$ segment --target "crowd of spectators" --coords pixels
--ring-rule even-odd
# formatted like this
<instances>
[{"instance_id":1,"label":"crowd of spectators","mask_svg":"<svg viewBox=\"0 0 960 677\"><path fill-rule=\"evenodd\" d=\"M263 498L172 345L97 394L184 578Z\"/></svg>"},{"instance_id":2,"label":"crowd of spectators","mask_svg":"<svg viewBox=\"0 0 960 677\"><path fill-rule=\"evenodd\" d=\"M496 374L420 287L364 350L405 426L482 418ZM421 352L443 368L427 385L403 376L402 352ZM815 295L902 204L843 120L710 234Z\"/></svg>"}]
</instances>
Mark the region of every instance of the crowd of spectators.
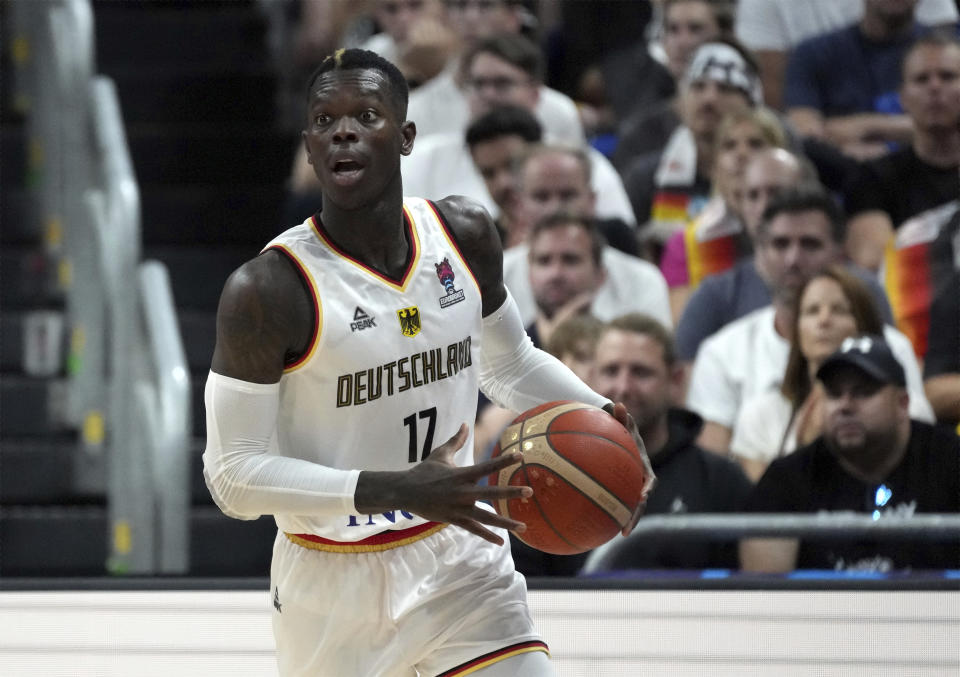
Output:
<instances>
[{"instance_id":1,"label":"crowd of spectators","mask_svg":"<svg viewBox=\"0 0 960 677\"><path fill-rule=\"evenodd\" d=\"M460 193L481 202L494 216L504 245L504 274L535 343L553 351L597 391L626 404L640 428L659 479L647 513L848 510L876 515L960 511L960 34L955 0L657 0L629 3L590 3L597 12L622 12L608 42L598 34L590 57L573 70L571 54L583 49L582 4L551 0L393 0L341 3L301 0L298 58L304 63L339 46L364 46L396 61L412 86L408 116L418 126L415 148L401 166L405 193L433 199ZM736 545L641 543L621 551L618 567L737 567L772 572L802 566L838 569L960 568L957 548L861 541L844 545L750 538ZM307 218L320 204L304 153L292 168L287 213L291 223ZM535 575L574 574L584 558L548 558L514 543L518 570ZM515 412L497 411L480 396L476 455L484 457Z\"/></svg>"}]
</instances>

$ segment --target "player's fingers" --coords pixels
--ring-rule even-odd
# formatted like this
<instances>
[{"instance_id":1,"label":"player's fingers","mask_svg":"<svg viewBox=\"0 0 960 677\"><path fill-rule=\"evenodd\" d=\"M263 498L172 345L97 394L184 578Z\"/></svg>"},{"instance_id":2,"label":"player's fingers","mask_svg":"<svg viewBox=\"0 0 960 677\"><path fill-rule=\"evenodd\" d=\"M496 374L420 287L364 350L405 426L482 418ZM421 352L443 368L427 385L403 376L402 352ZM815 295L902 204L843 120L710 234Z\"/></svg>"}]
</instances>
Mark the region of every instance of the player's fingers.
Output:
<instances>
[{"instance_id":1,"label":"player's fingers","mask_svg":"<svg viewBox=\"0 0 960 677\"><path fill-rule=\"evenodd\" d=\"M493 458L462 469L467 476L479 478L507 467L515 465L522 461L522 454L519 452L510 452L512 453L503 454Z\"/></svg>"},{"instance_id":2,"label":"player's fingers","mask_svg":"<svg viewBox=\"0 0 960 677\"><path fill-rule=\"evenodd\" d=\"M629 430L632 419L627 410L625 405L621 402L616 402L614 405L612 414L616 420Z\"/></svg>"},{"instance_id":3,"label":"player's fingers","mask_svg":"<svg viewBox=\"0 0 960 677\"><path fill-rule=\"evenodd\" d=\"M472 509L471 516L474 521L487 525L501 528L520 533L526 531L526 524L522 522L476 506Z\"/></svg>"},{"instance_id":4,"label":"player's fingers","mask_svg":"<svg viewBox=\"0 0 960 677\"><path fill-rule=\"evenodd\" d=\"M473 534L496 545L504 545L504 539L495 533L483 527L480 523L466 518L462 518L451 522L453 524L460 527Z\"/></svg>"},{"instance_id":5,"label":"player's fingers","mask_svg":"<svg viewBox=\"0 0 960 677\"><path fill-rule=\"evenodd\" d=\"M497 500L509 500L523 498L530 498L533 494L533 489L528 486L484 486L476 488L475 495L476 500L490 501Z\"/></svg>"},{"instance_id":6,"label":"player's fingers","mask_svg":"<svg viewBox=\"0 0 960 677\"><path fill-rule=\"evenodd\" d=\"M631 518L625 527L621 531L622 536L627 537L634 529L644 512L645 504L641 504L631 517Z\"/></svg>"},{"instance_id":7,"label":"player's fingers","mask_svg":"<svg viewBox=\"0 0 960 677\"><path fill-rule=\"evenodd\" d=\"M465 444L468 434L468 427L464 422L455 434L445 442L431 451L430 456L441 457L449 457L454 455Z\"/></svg>"}]
</instances>

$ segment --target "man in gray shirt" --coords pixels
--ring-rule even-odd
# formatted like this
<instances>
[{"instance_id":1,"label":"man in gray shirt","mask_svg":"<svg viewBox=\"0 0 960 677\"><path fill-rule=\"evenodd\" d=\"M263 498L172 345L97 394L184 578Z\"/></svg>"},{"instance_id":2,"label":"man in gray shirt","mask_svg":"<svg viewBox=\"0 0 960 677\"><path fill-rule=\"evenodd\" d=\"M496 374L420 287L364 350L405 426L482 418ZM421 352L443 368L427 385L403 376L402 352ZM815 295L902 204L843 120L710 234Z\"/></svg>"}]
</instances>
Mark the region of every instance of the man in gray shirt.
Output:
<instances>
[{"instance_id":1,"label":"man in gray shirt","mask_svg":"<svg viewBox=\"0 0 960 677\"><path fill-rule=\"evenodd\" d=\"M727 271L705 278L691 296L677 325L676 338L678 356L681 361L692 362L702 341L729 323L753 311L771 304L772 299L769 287L755 254L744 259ZM747 231L752 236L771 196L782 189L815 180L815 174L807 161L782 148L762 150L745 168L743 204L742 209ZM892 312L884 290L875 276L859 268L850 268L867 284L877 304L877 308L886 323L893 324Z\"/></svg>"}]
</instances>

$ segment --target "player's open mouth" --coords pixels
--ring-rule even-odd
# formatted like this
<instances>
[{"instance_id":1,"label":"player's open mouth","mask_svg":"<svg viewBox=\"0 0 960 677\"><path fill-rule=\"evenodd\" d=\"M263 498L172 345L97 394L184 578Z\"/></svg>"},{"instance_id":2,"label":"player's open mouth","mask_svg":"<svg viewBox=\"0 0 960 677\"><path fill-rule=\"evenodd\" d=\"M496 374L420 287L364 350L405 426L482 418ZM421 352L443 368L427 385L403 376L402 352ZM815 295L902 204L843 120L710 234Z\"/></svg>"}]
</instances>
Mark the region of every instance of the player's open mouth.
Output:
<instances>
[{"instance_id":1,"label":"player's open mouth","mask_svg":"<svg viewBox=\"0 0 960 677\"><path fill-rule=\"evenodd\" d=\"M352 183L359 179L365 167L354 160L337 160L332 167L332 173L334 178L337 183L343 185Z\"/></svg>"}]
</instances>

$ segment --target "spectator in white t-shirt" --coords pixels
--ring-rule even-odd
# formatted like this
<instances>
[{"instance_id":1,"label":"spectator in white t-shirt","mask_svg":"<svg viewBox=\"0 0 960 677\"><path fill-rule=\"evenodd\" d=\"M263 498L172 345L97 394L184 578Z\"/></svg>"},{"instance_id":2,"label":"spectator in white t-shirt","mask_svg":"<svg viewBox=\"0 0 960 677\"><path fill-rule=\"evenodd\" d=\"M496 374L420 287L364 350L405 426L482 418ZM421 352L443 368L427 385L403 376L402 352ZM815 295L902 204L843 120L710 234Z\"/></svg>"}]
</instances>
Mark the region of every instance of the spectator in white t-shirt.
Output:
<instances>
[{"instance_id":1,"label":"spectator in white t-shirt","mask_svg":"<svg viewBox=\"0 0 960 677\"><path fill-rule=\"evenodd\" d=\"M460 51L452 57L440 73L411 92L408 107L408 118L417 122L419 137L440 133L462 134L471 120L472 113L465 87L465 65L461 59L480 42L493 36L508 34L526 38L532 42L531 25L535 20L526 8L523 0L446 0L447 24L460 39ZM573 144L584 143L585 137L576 104L568 95L546 86L542 81L537 83L538 95L534 111L546 131L562 141Z\"/></svg>"},{"instance_id":2,"label":"spectator in white t-shirt","mask_svg":"<svg viewBox=\"0 0 960 677\"><path fill-rule=\"evenodd\" d=\"M498 106L511 105L523 107L534 112L541 93L542 55L536 45L520 35L501 34L479 41L463 58L463 64L471 121ZM462 131L418 137L413 152L402 159L403 185L406 194L439 199L451 194L465 195L478 201L494 215L498 213L497 205L489 195L483 181L475 168ZM599 152L581 142L574 147L583 148L590 160L592 185L597 197L597 216L603 218L619 218L633 227L636 221L622 181L610 162ZM543 125L545 140L551 143L561 142L549 132L549 125ZM419 126L419 120L411 109L407 116Z\"/></svg>"},{"instance_id":3,"label":"spectator in white t-shirt","mask_svg":"<svg viewBox=\"0 0 960 677\"><path fill-rule=\"evenodd\" d=\"M827 266L841 260L844 229L842 213L834 200L820 188L802 187L780 193L773 198L765 211L757 233L757 256L768 273L773 305L753 312L728 325L702 343L694 361L686 404L706 421L698 443L705 448L724 454L728 453L734 426L742 404L749 398L780 386L787 361L794 322L793 309L797 295L809 279ZM912 369L907 365L908 381L922 381L914 358ZM909 341L903 337L910 352Z\"/></svg>"}]
</instances>

